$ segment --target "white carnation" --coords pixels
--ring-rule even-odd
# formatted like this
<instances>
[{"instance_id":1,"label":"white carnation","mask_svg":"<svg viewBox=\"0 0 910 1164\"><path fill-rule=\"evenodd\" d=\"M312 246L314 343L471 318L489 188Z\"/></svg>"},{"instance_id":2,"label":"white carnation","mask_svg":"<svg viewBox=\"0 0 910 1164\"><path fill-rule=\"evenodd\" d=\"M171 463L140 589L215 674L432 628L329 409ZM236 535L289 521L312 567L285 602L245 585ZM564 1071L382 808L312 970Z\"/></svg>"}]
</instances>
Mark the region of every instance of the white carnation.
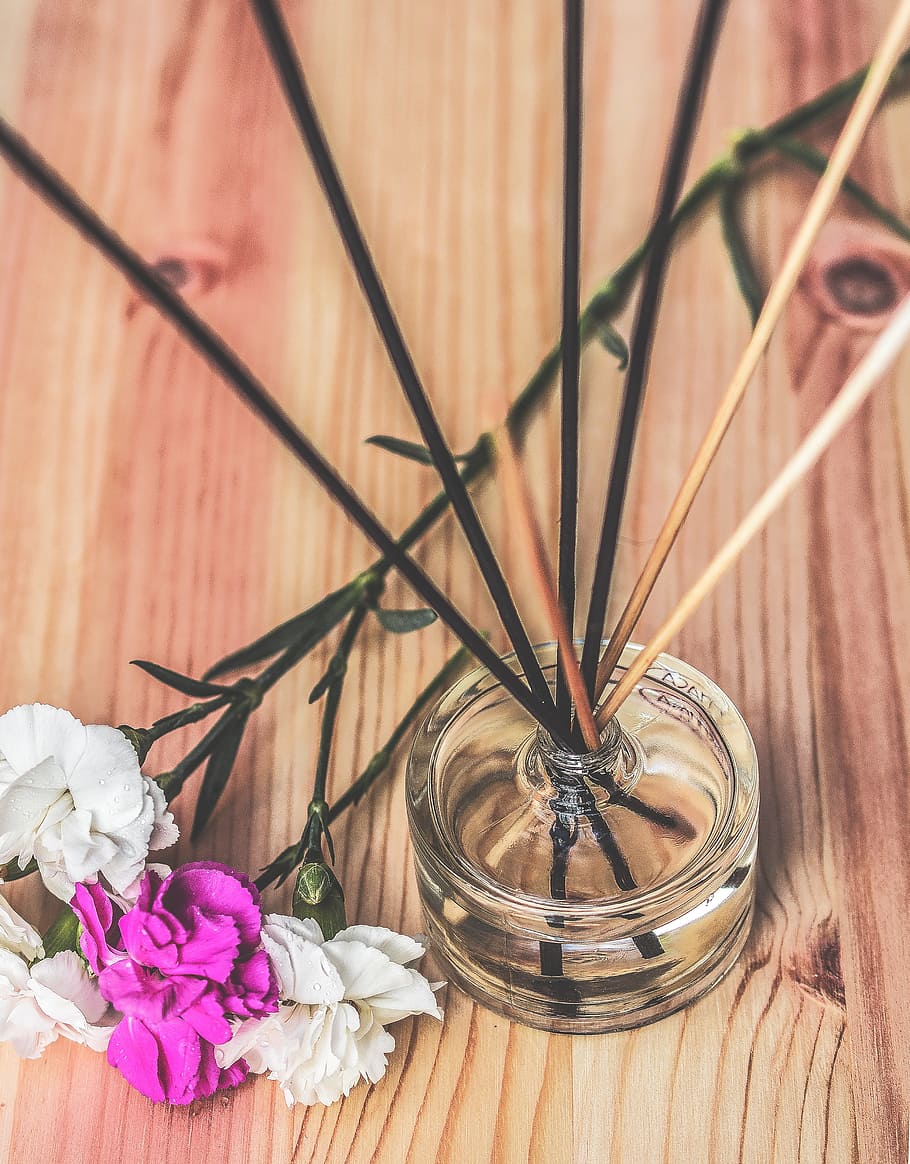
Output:
<instances>
[{"instance_id":1,"label":"white carnation","mask_svg":"<svg viewBox=\"0 0 910 1164\"><path fill-rule=\"evenodd\" d=\"M410 1015L426 1014L442 1019L431 984L407 964L421 958L425 949L412 939L380 927L352 926L325 942L316 922L269 914L262 929L263 942L277 974L282 1004L277 1014L239 1024L231 1041L214 1049L220 1066L227 1066L244 1057L253 1073L266 1073L280 1084L287 1104L330 1104L346 1094L363 1078L375 1083L384 1075L395 1042L384 1026Z\"/></svg>"},{"instance_id":2,"label":"white carnation","mask_svg":"<svg viewBox=\"0 0 910 1164\"><path fill-rule=\"evenodd\" d=\"M12 908L2 895L0 895L0 947L20 956L29 962L44 956L44 949L41 936L35 929Z\"/></svg>"},{"instance_id":3,"label":"white carnation","mask_svg":"<svg viewBox=\"0 0 910 1164\"><path fill-rule=\"evenodd\" d=\"M8 1041L22 1058L38 1058L49 1044L62 1036L101 1052L106 1048L118 1016L112 1011L79 957L73 951L63 951L48 959L42 959L29 966L23 958L10 950L0 949L0 1041Z\"/></svg>"},{"instance_id":4,"label":"white carnation","mask_svg":"<svg viewBox=\"0 0 910 1164\"><path fill-rule=\"evenodd\" d=\"M140 771L136 750L119 730L105 725L84 725L67 711L39 704L19 706L0 716L0 863L16 860L23 869L34 856L45 884L60 900L70 900L76 883L102 876L120 894L143 872L149 848L163 848L177 840L177 830L160 788Z\"/></svg>"}]
</instances>

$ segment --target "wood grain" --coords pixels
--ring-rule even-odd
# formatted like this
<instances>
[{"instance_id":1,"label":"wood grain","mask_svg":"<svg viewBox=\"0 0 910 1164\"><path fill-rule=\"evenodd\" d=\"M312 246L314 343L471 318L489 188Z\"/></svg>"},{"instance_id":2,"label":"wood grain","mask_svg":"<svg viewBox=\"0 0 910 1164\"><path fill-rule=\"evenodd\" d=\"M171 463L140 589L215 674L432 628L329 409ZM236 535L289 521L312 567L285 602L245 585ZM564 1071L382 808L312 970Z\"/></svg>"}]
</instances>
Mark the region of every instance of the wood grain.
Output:
<instances>
[{"instance_id":1,"label":"wood grain","mask_svg":"<svg viewBox=\"0 0 910 1164\"><path fill-rule=\"evenodd\" d=\"M689 1011L636 1033L572 1040L512 1026L448 990L444 1024L403 1022L386 1079L330 1108L287 1112L277 1089L264 1080L188 1110L154 1108L88 1051L59 1042L37 1063L0 1051L0 1157L14 1161L243 1161L655 1161L903 1164L910 1088L907 711L901 661L910 623L910 397L884 390L680 636L675 648L729 691L754 731L763 776L758 920L743 959L720 987ZM164 324L5 170L0 170L0 590L4 648L0 706L42 698L92 721L146 723L175 702L126 663L140 656L192 671L303 607L370 561L370 548ZM131 241L169 270L395 529L434 491L430 474L361 444L373 432L415 435L242 0L177 0L155 5L73 0L0 0L0 107ZM559 330L561 6L551 1L288 0L287 8L326 129L414 354L454 448L473 441L488 394L521 387ZM852 220L845 202L816 254L817 281L805 283L722 449L643 620L642 635L654 629L823 406L880 321L859 320L825 299L824 266L859 248L910 280L907 250ZM696 0L598 0L587 5L582 289L590 292L644 233ZM749 332L712 218L690 233L670 272L627 513L614 607L626 596ZM860 64L881 32L891 7L885 0L743 0L730 6L692 173L723 149L733 129L761 124ZM259 712L235 779L199 847L181 842L180 858L207 855L255 869L299 832L309 792L318 722L305 697L327 659L326 647L282 683ZM370 631L352 665L331 776L337 792L358 772L449 648L434 628L402 640ZM388 781L336 829L340 872L355 919L415 931L421 926L398 781ZM591 351L584 358L580 589L588 584L619 378L607 353ZM746 210L764 276L777 266L810 188L800 177L764 181ZM906 103L880 120L854 171L898 211L910 201ZM420 551L425 564L483 626L496 627L456 530L447 522ZM556 414L546 408L526 445L541 516L555 543ZM500 499L486 487L482 510L536 636L547 632ZM43 923L54 910L27 884L13 900Z\"/></svg>"}]
</instances>

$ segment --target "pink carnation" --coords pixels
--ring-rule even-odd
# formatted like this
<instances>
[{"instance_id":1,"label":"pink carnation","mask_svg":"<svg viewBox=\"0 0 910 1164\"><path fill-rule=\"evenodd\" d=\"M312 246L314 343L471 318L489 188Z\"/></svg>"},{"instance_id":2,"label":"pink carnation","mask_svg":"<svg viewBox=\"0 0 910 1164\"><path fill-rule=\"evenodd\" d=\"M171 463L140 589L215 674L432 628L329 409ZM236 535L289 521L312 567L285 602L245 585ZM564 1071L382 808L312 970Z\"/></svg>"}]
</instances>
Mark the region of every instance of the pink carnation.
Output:
<instances>
[{"instance_id":1,"label":"pink carnation","mask_svg":"<svg viewBox=\"0 0 910 1164\"><path fill-rule=\"evenodd\" d=\"M153 1100L184 1104L240 1082L248 1071L243 1060L226 1069L218 1069L213 1047L227 1042L233 1033L228 1019L261 1017L277 1010L278 982L259 938L262 922L258 891L249 879L226 866L209 861L183 865L164 879L152 870L145 874L135 906L123 915L99 885L78 885L71 905L83 925L82 950L97 976L101 992L123 1015L108 1044L108 1059L134 1087Z\"/></svg>"}]
</instances>

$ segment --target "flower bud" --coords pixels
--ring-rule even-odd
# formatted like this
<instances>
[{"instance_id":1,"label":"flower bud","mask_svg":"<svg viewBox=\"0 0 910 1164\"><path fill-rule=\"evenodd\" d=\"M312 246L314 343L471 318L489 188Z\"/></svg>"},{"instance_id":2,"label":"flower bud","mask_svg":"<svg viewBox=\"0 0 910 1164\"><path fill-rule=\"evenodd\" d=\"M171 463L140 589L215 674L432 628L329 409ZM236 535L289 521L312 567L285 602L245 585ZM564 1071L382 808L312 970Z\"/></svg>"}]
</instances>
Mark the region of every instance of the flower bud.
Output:
<instances>
[{"instance_id":1,"label":"flower bud","mask_svg":"<svg viewBox=\"0 0 910 1164\"><path fill-rule=\"evenodd\" d=\"M292 913L297 919L311 919L317 922L326 941L330 939L346 926L344 895L341 885L330 868L321 860L304 862L299 871L293 896Z\"/></svg>"}]
</instances>

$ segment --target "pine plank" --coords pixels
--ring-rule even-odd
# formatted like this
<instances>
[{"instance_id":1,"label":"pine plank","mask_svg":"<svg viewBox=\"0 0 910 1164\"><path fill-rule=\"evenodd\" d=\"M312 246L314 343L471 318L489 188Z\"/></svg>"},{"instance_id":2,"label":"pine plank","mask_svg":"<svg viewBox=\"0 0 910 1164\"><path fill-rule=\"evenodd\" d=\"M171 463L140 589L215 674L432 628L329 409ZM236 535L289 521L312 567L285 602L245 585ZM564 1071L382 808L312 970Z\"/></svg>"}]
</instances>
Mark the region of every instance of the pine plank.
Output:
<instances>
[{"instance_id":1,"label":"pine plank","mask_svg":"<svg viewBox=\"0 0 910 1164\"><path fill-rule=\"evenodd\" d=\"M449 989L444 1024L403 1022L386 1079L330 1108L290 1111L266 1080L188 1110L154 1108L88 1051L60 1042L36 1063L0 1050L0 1158L28 1164L62 1153L72 1162L143 1161L484 1161L903 1162L910 1104L910 1025L904 1001L910 957L906 709L899 664L910 617L907 523L910 410L905 393L885 390L682 634L676 650L725 686L753 726L762 772L761 871L757 923L743 959L717 991L684 1013L637 1033L573 1040L511 1026ZM371 549L170 330L5 170L0 169L5 242L0 258L0 597L5 647L0 706L42 698L94 721L145 723L175 703L126 663L136 656L195 671L340 584L371 560ZM374 433L415 434L242 0L185 0L125 7L114 0L0 0L0 107L132 242L186 278L185 293L242 353L394 529L434 492L430 473L362 445ZM519 389L559 329L561 6L552 0L287 2L321 116L415 356L454 447L471 444L490 384ZM634 247L646 226L696 0L588 3L582 290L589 291ZM747 320L710 219L690 234L670 274L630 495L614 606L630 584L747 335ZM745 402L643 620L650 631L780 463L863 347L868 332L826 309L808 283ZM741 126L761 124L855 67L869 52L890 8L883 0L743 1L731 6L693 163L697 173ZM181 841L180 860L207 855L255 869L299 832L309 794L318 720L305 698L329 657L324 647L279 686L259 712L229 791L199 846ZM371 628L353 662L331 775L336 790L360 770L450 646L439 628L394 641ZM336 827L340 872L355 919L415 931L421 923L397 778ZM591 351L584 361L581 587L589 570L620 377L607 354ZM855 172L900 210L910 191L905 104L881 119ZM765 182L746 208L764 272L778 261L809 187L793 177ZM421 550L422 560L474 618L500 636L459 534L448 521ZM555 543L556 415L547 408L527 441L536 496ZM483 512L535 634L546 632L495 491L482 490ZM856 242L846 202L819 249L818 267ZM862 245L883 250L910 284L907 249L866 231ZM54 912L31 886L10 895L44 923ZM180 752L169 744L155 764L166 767ZM389 603L412 601L393 581ZM193 796L178 811L188 833Z\"/></svg>"}]
</instances>

